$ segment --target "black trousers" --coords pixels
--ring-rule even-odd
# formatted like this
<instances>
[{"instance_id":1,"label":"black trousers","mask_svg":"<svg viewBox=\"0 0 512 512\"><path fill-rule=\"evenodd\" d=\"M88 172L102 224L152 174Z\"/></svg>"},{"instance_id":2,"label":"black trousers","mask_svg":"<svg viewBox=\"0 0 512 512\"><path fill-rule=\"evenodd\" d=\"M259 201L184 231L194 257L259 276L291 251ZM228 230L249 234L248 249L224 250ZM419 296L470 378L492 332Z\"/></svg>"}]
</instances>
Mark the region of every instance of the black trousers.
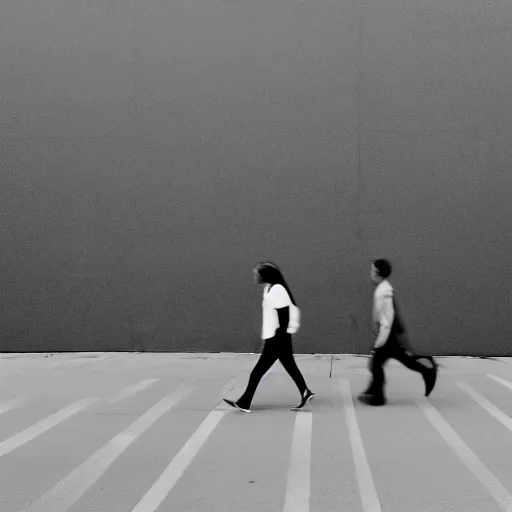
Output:
<instances>
[{"instance_id":1,"label":"black trousers","mask_svg":"<svg viewBox=\"0 0 512 512\"><path fill-rule=\"evenodd\" d=\"M296 364L293 353L292 342L292 338L290 334L282 334L269 339L265 340L262 352L258 361L250 374L249 381L246 390L237 402L240 407L249 408L258 385L261 379L278 359L294 381L298 388L302 396L307 389L305 380Z\"/></svg>"},{"instance_id":2,"label":"black trousers","mask_svg":"<svg viewBox=\"0 0 512 512\"><path fill-rule=\"evenodd\" d=\"M431 358L427 356L419 356L412 354L409 348L402 344L394 333L391 333L386 343L381 347L373 351L369 366L372 376L370 383L365 393L372 395L379 398L384 397L385 377L384 366L388 359L392 358L398 361L408 368L423 375L433 367L427 366L419 362L419 358L424 358L433 364Z\"/></svg>"}]
</instances>

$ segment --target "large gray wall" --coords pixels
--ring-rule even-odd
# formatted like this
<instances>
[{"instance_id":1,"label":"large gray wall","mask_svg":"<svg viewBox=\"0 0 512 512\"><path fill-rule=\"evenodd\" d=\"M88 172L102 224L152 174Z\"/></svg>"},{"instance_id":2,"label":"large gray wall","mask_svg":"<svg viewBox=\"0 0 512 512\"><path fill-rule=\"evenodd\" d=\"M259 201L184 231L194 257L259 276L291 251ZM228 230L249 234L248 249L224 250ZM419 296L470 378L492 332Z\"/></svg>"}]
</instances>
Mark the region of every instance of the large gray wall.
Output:
<instances>
[{"instance_id":1,"label":"large gray wall","mask_svg":"<svg viewBox=\"0 0 512 512\"><path fill-rule=\"evenodd\" d=\"M0 7L0 140L1 146L0 351L125 350L172 351L253 351L258 345L261 291L252 284L252 267L258 260L271 259L281 264L303 311L303 329L296 339L297 352L367 352L372 340L369 330L371 290L369 270L372 258L384 256L395 262L394 282L403 303L415 348L435 354L512 355L512 3L507 0L33 0L2 0Z\"/></svg>"}]
</instances>

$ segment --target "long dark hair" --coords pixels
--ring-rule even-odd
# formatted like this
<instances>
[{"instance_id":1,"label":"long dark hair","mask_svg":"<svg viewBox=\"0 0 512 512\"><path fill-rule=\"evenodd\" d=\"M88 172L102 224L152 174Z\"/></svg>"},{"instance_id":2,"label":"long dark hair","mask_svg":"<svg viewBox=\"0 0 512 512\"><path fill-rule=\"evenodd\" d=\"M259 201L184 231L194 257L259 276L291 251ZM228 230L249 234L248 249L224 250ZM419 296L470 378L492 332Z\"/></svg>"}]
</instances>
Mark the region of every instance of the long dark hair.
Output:
<instances>
[{"instance_id":1,"label":"long dark hair","mask_svg":"<svg viewBox=\"0 0 512 512\"><path fill-rule=\"evenodd\" d=\"M271 285L280 284L284 287L288 294L293 304L297 306L295 299L288 285L285 280L283 275L281 271L277 265L268 261L260 262L256 267L257 271L261 277L262 281L271 284Z\"/></svg>"}]
</instances>

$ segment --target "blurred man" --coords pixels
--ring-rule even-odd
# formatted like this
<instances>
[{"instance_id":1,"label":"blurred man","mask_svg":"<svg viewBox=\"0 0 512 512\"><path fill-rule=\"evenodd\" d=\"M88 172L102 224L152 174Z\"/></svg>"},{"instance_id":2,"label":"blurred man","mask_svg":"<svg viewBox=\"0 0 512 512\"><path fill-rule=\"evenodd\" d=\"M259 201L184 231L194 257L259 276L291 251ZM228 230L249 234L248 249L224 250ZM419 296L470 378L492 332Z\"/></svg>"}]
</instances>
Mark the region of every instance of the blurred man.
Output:
<instances>
[{"instance_id":1,"label":"blurred man","mask_svg":"<svg viewBox=\"0 0 512 512\"><path fill-rule=\"evenodd\" d=\"M435 386L438 370L437 365L431 356L414 356L403 340L405 328L394 299L394 290L388 279L391 274L392 267L389 261L385 259L377 259L372 263L371 272L371 278L375 285L372 316L374 332L377 336L371 355L370 368L372 375L371 381L367 389L357 398L362 402L373 406L384 405L386 401L384 389L385 381L384 365L388 359L393 358L401 362L404 366L421 374L425 383L425 396L429 396Z\"/></svg>"}]
</instances>

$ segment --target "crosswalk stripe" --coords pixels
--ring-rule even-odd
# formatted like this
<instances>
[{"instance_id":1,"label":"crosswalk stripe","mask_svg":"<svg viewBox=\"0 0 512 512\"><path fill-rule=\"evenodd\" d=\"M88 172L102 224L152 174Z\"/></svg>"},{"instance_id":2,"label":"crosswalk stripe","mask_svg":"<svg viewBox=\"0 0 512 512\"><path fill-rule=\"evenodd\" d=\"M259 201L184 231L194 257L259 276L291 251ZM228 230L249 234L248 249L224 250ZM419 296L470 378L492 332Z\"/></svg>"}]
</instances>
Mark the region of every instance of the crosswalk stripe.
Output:
<instances>
[{"instance_id":1,"label":"crosswalk stripe","mask_svg":"<svg viewBox=\"0 0 512 512\"><path fill-rule=\"evenodd\" d=\"M363 512L381 512L380 504L363 444L352 399L352 394L349 381L348 379L339 379L339 386L341 391L350 440L359 488L362 507Z\"/></svg>"},{"instance_id":2,"label":"crosswalk stripe","mask_svg":"<svg viewBox=\"0 0 512 512\"><path fill-rule=\"evenodd\" d=\"M98 398L91 397L79 400L51 415L43 419L20 432L1 442L0 443L0 457L14 450L37 437L58 424L67 419L98 400Z\"/></svg>"},{"instance_id":3,"label":"crosswalk stripe","mask_svg":"<svg viewBox=\"0 0 512 512\"><path fill-rule=\"evenodd\" d=\"M2 414L22 405L27 402L27 399L19 397L6 402L0 404L0 414Z\"/></svg>"},{"instance_id":4,"label":"crosswalk stripe","mask_svg":"<svg viewBox=\"0 0 512 512\"><path fill-rule=\"evenodd\" d=\"M425 399L417 399L417 404L434 427L466 466L487 490L492 497L497 502L504 512L512 512L512 496L508 491L478 457L451 427L439 412Z\"/></svg>"},{"instance_id":5,"label":"crosswalk stripe","mask_svg":"<svg viewBox=\"0 0 512 512\"><path fill-rule=\"evenodd\" d=\"M158 479L131 512L153 512L157 509L180 478L200 449L226 413L223 411L212 410L208 415L196 431L189 439L163 472Z\"/></svg>"},{"instance_id":6,"label":"crosswalk stripe","mask_svg":"<svg viewBox=\"0 0 512 512\"><path fill-rule=\"evenodd\" d=\"M147 379L140 382L136 384L123 389L117 395L107 401L110 403L118 403L127 398L147 388L153 384L159 381L159 379L153 378L151 379Z\"/></svg>"},{"instance_id":7,"label":"crosswalk stripe","mask_svg":"<svg viewBox=\"0 0 512 512\"><path fill-rule=\"evenodd\" d=\"M512 382L498 376L491 374L487 374L489 378L491 378L492 379L511 390L512 390Z\"/></svg>"},{"instance_id":8,"label":"crosswalk stripe","mask_svg":"<svg viewBox=\"0 0 512 512\"><path fill-rule=\"evenodd\" d=\"M492 403L466 383L460 381L458 384L460 388L473 398L474 401L490 414L504 425L508 430L512 432L512 419L500 409Z\"/></svg>"},{"instance_id":9,"label":"crosswalk stripe","mask_svg":"<svg viewBox=\"0 0 512 512\"><path fill-rule=\"evenodd\" d=\"M284 507L283 512L309 512L310 490L311 456L312 412L298 412L296 415L293 436L290 461Z\"/></svg>"},{"instance_id":10,"label":"crosswalk stripe","mask_svg":"<svg viewBox=\"0 0 512 512\"><path fill-rule=\"evenodd\" d=\"M113 438L84 462L77 467L54 487L37 501L22 512L64 512L74 504L101 476L108 468L121 454L129 446L171 408L181 401L194 389L188 385L183 385L148 410L128 427Z\"/></svg>"}]
</instances>

